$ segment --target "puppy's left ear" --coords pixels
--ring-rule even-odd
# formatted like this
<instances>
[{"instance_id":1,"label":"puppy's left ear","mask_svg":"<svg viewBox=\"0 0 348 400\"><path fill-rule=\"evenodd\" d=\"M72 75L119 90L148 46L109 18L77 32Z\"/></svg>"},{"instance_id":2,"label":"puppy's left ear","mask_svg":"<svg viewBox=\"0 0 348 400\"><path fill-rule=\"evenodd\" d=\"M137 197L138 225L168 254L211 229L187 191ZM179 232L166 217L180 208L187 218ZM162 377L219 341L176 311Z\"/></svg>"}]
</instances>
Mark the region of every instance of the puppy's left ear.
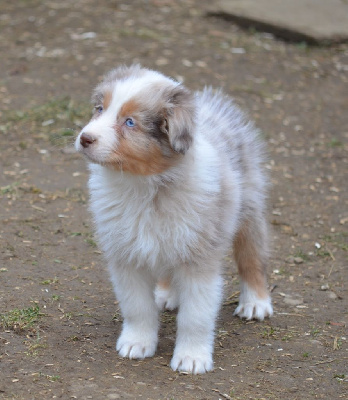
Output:
<instances>
[{"instance_id":1,"label":"puppy's left ear","mask_svg":"<svg viewBox=\"0 0 348 400\"><path fill-rule=\"evenodd\" d=\"M184 155L191 145L193 140L193 132L195 125L195 108L194 97L191 92L181 85L175 87L170 89L166 95L168 100L165 109L165 119L160 129L167 134L169 139L170 144L174 151Z\"/></svg>"}]
</instances>

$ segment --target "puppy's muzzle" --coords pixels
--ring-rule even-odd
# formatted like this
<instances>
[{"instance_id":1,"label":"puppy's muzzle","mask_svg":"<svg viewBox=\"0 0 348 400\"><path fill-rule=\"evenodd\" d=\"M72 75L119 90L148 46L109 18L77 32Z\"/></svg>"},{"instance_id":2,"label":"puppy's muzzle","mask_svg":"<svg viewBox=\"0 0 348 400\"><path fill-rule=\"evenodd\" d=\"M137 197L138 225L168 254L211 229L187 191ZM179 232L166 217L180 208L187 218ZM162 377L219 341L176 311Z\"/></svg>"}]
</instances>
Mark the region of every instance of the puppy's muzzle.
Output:
<instances>
[{"instance_id":1,"label":"puppy's muzzle","mask_svg":"<svg viewBox=\"0 0 348 400\"><path fill-rule=\"evenodd\" d=\"M90 135L86 133L82 133L80 137L80 143L83 148L87 148L96 141L96 139Z\"/></svg>"}]
</instances>

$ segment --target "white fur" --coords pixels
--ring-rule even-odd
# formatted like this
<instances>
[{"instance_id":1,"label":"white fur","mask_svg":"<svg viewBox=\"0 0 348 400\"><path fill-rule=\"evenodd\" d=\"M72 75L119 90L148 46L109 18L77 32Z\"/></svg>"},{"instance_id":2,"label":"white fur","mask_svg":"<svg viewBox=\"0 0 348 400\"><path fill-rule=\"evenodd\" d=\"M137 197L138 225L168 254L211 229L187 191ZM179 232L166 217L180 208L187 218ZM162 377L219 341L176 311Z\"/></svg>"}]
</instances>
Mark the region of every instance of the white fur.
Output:
<instances>
[{"instance_id":1,"label":"white fur","mask_svg":"<svg viewBox=\"0 0 348 400\"><path fill-rule=\"evenodd\" d=\"M172 286L168 288L164 288L158 285L157 284L155 291L154 290L155 301L157 305L160 310L166 309L172 311L178 307L179 305L179 296L177 292L173 286Z\"/></svg>"},{"instance_id":2,"label":"white fur","mask_svg":"<svg viewBox=\"0 0 348 400\"><path fill-rule=\"evenodd\" d=\"M161 174L141 176L103 166L103 161L118 144L119 139L112 129L112 125L121 106L141 90L147 90L154 82L178 86L175 82L153 71L148 71L141 75L132 76L112 83L113 99L106 112L86 125L76 141L76 148L91 160L89 186L91 198L90 205L94 215L99 243L107 260L111 277L124 319L123 328L116 347L122 357L141 358L152 356L156 350L158 338L158 313L164 306L172 310L179 305L177 339L171 366L174 370L202 373L213 369L214 328L222 296L221 273L221 261L231 245L233 238L248 210L256 209L261 216L264 210L265 176L259 171L262 158L259 142L252 125L245 122L243 116L230 100L208 90L195 96L197 115L192 145L179 162ZM273 312L270 299L262 300L244 284L236 313L242 317L262 319ZM99 144L86 149L79 144L82 132L92 133ZM171 276L171 289L156 288L157 280ZM239 149L246 145L242 158L245 166L241 165ZM109 86L108 81L100 87Z\"/></svg>"},{"instance_id":3,"label":"white fur","mask_svg":"<svg viewBox=\"0 0 348 400\"><path fill-rule=\"evenodd\" d=\"M264 298L260 298L254 290L248 286L248 284L242 281L241 284L241 291L239 300L239 304L234 313L234 315L237 315L248 320L255 318L261 320L268 316L269 317L273 315L273 310L270 295Z\"/></svg>"}]
</instances>

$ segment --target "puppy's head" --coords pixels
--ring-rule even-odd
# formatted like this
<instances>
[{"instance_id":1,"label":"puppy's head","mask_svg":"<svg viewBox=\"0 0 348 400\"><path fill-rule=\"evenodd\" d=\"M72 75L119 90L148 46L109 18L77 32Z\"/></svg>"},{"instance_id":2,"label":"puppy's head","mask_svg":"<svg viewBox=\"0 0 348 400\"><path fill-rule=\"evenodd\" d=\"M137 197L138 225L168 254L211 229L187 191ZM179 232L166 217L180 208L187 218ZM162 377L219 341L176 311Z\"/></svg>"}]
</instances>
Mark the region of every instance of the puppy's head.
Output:
<instances>
[{"instance_id":1,"label":"puppy's head","mask_svg":"<svg viewBox=\"0 0 348 400\"><path fill-rule=\"evenodd\" d=\"M93 94L94 114L91 120L82 130L76 139L75 146L77 150L82 153L91 161L112 168L142 175L159 174L177 163L180 158L189 148L192 142L195 119L195 112L193 96L187 89L180 84L154 71L143 69L138 66L117 68L106 75L102 83L97 86Z\"/></svg>"}]
</instances>

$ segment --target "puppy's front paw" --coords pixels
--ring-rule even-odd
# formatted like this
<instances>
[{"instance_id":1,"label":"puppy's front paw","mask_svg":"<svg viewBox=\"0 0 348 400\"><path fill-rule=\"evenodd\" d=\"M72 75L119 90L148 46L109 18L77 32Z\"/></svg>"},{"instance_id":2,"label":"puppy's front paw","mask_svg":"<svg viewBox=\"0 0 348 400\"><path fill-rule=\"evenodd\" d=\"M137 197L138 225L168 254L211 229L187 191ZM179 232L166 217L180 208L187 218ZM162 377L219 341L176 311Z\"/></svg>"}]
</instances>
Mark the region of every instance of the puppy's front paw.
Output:
<instances>
[{"instance_id":1,"label":"puppy's front paw","mask_svg":"<svg viewBox=\"0 0 348 400\"><path fill-rule=\"evenodd\" d=\"M162 285L157 285L157 286L154 293L155 297L155 301L157 305L160 310L166 309L169 310L173 310L178 307L178 297L175 291L171 288L167 288L160 286Z\"/></svg>"},{"instance_id":2,"label":"puppy's front paw","mask_svg":"<svg viewBox=\"0 0 348 400\"><path fill-rule=\"evenodd\" d=\"M171 361L171 368L175 371L177 370L182 372L186 372L194 374L202 374L209 371L213 369L213 360L211 354L204 354L204 352L191 350L187 351L182 350L180 351L175 350L173 357Z\"/></svg>"},{"instance_id":3,"label":"puppy's front paw","mask_svg":"<svg viewBox=\"0 0 348 400\"><path fill-rule=\"evenodd\" d=\"M147 357L152 357L155 353L157 346L157 337L155 338L149 336L140 332L137 334L131 334L123 332L117 341L116 345L116 349L121 357L133 359L143 359Z\"/></svg>"}]
</instances>

